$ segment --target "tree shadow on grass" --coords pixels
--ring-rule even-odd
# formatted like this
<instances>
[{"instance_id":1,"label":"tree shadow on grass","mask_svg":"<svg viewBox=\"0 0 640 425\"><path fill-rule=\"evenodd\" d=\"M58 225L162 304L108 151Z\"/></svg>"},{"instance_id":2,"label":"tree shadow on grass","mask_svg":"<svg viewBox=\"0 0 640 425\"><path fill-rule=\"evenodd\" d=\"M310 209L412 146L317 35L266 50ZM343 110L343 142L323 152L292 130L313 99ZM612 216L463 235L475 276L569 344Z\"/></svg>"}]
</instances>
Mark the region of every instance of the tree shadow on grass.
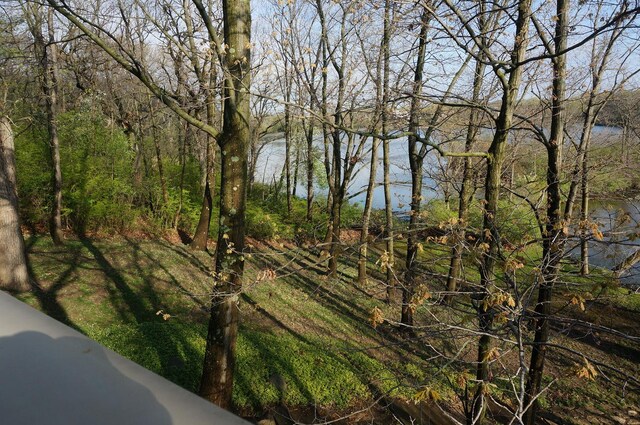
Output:
<instances>
[{"instance_id":1,"label":"tree shadow on grass","mask_svg":"<svg viewBox=\"0 0 640 425\"><path fill-rule=\"evenodd\" d=\"M163 308L163 302L156 292L152 276L140 265L140 247L135 245L129 247L133 252L134 265L141 281L133 279L129 282L120 271L116 269L99 248L89 238L80 238L81 242L90 252L111 284L106 287L111 303L124 323L133 324L142 336L143 342L133 337L129 343L139 345L140 350L150 349L156 352L159 365L157 372L171 380L193 391L193 375L199 375L201 364L197 364L192 360L201 358L202 354L195 348L182 327L167 324L156 313ZM189 369L187 374L185 368Z\"/></svg>"},{"instance_id":2,"label":"tree shadow on grass","mask_svg":"<svg viewBox=\"0 0 640 425\"><path fill-rule=\"evenodd\" d=\"M27 267L30 278L31 289L39 304L42 311L49 316L77 330L81 330L71 320L66 310L58 300L60 292L68 285L72 282L72 277L81 264L81 257L80 255L81 247L74 245L69 248L71 259L69 262L59 261L66 264L66 268L51 284L47 285L41 283L34 269L31 258L32 250L36 242L36 237L33 233L29 239L27 257Z\"/></svg>"}]
</instances>

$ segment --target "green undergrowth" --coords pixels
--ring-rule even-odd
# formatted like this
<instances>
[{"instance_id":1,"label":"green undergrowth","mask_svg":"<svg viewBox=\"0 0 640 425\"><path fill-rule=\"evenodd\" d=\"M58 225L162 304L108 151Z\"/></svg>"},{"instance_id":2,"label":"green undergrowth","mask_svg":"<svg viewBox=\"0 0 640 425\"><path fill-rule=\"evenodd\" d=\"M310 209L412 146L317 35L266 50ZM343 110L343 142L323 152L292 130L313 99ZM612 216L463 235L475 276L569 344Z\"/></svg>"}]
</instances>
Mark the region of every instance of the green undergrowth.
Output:
<instances>
[{"instance_id":1,"label":"green undergrowth","mask_svg":"<svg viewBox=\"0 0 640 425\"><path fill-rule=\"evenodd\" d=\"M277 404L282 399L289 406L319 405L346 408L361 400L369 398L370 394L357 369L344 357L327 352L320 341L313 343L305 342L284 333L274 333L241 329L237 344L236 383L233 396L235 405L245 409L258 410L264 407ZM197 391L205 347L206 325L174 322L170 319L166 322L151 322L139 324L117 324L104 329L93 328L88 332L88 336L150 370L191 391ZM364 373L373 375L384 366L368 357ZM284 386L277 383L284 382Z\"/></svg>"},{"instance_id":2,"label":"green undergrowth","mask_svg":"<svg viewBox=\"0 0 640 425\"><path fill-rule=\"evenodd\" d=\"M341 260L338 279L326 276L326 261L310 250L288 242L251 241L251 255L247 255L244 291L238 304L242 324L238 338L234 402L241 412L254 416L281 402L291 407L317 406L339 412L358 410L380 397L410 400L419 396L441 400L443 405L454 404L464 389L461 383L474 378L468 362L475 359L475 344L461 345L448 330L419 342L402 338L394 322L399 320L399 290L390 305L385 304L386 293L381 266L375 264L385 249L382 241L370 245L370 279L364 283L356 283L357 252L347 247ZM189 390L197 391L204 351L213 259L210 253L196 252L163 240L140 240L119 237L111 240L68 239L63 247L55 247L46 236L27 236L31 269L40 288L20 298L130 359ZM577 319L593 321L607 327L636 330L640 296L610 283L610 273L595 269L590 277L579 277L575 264L566 261L557 287L554 309ZM418 263L424 274L424 284L433 295L416 308L416 322L436 325L433 330L440 333L436 320L473 328L476 315L465 297L454 310L437 302L447 271L450 245L425 241ZM603 406L624 405L614 402L616 392L590 384L572 392L577 379L566 371L579 363L554 367L564 358L551 358L549 372L559 380L544 398L545 403L569 408L601 392ZM526 286L532 282L541 252L533 245L505 252L505 258L523 262L515 272L516 281ZM628 359L622 361L578 340L562 339L567 346L608 362L615 361L629 371L637 367L629 358L635 347L604 340ZM499 379L493 383L493 395L509 398L512 383ZM465 262L465 278L474 283L478 278L478 269L472 257ZM448 362L441 360L440 353L459 353L460 361ZM406 253L406 241L398 240L395 246L398 259ZM371 316L376 309L385 320L374 329ZM508 272L501 261L499 279ZM397 260L399 277L403 262ZM580 302L571 303L573 296L579 296Z\"/></svg>"},{"instance_id":3,"label":"green undergrowth","mask_svg":"<svg viewBox=\"0 0 640 425\"><path fill-rule=\"evenodd\" d=\"M373 399L380 392L409 398L414 391L409 382L396 372L406 370L405 362L361 350L363 345L373 345L379 337L368 321L368 314L375 305L385 309L383 302L364 291L354 291L352 273L343 280L331 281L318 275L314 257L303 251L281 250L264 246L247 261L246 292L239 306L243 323L238 336L234 403L245 412L259 412L282 401L289 406L319 406L341 410L353 408ZM27 237L30 254L30 266L40 288L21 296L22 300L76 329L122 355L191 391L197 391L205 347L208 289L211 282L210 267L213 260L208 253L199 253L162 241L146 241L118 238L111 240L70 239L61 247L55 247L46 236ZM259 277L266 268L274 268L277 278L264 280ZM297 261L301 270L290 269Z\"/></svg>"}]
</instances>

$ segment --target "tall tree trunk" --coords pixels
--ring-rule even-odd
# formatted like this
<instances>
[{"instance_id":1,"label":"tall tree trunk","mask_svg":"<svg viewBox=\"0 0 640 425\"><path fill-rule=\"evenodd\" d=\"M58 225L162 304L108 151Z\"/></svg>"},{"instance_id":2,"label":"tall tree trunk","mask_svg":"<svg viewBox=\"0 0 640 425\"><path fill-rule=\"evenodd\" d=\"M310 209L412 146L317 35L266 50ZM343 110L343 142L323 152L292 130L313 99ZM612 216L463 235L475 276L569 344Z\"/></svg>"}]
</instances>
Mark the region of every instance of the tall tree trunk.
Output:
<instances>
[{"instance_id":1,"label":"tall tree trunk","mask_svg":"<svg viewBox=\"0 0 640 425\"><path fill-rule=\"evenodd\" d=\"M419 121L420 97L422 90L427 40L427 34L429 26L430 14L429 8L425 5L421 17L421 27L419 35L417 59L414 74L408 129L411 134L408 139L409 162L411 173L411 207L408 231L407 244L405 281L402 290L401 323L409 329L414 325L412 301L417 273L417 256L419 249L417 234L421 208L423 172L423 158L419 153L417 132L419 128Z\"/></svg>"},{"instance_id":2,"label":"tall tree trunk","mask_svg":"<svg viewBox=\"0 0 640 425\"><path fill-rule=\"evenodd\" d=\"M51 180L52 184L51 201L51 213L49 219L49 231L54 244L61 245L63 240L61 216L62 206L62 176L60 164L60 157L57 119L59 111L58 88L58 52L55 37L53 17L53 9L48 7L46 17L43 6L32 4L24 4L23 9L25 20L34 39L35 56L39 59L42 75L42 91L44 96L46 108L49 146L51 165ZM47 34L46 40L43 28L46 24Z\"/></svg>"},{"instance_id":3,"label":"tall tree trunk","mask_svg":"<svg viewBox=\"0 0 640 425\"><path fill-rule=\"evenodd\" d=\"M62 175L60 161L60 153L57 123L57 117L59 108L58 95L58 55L57 46L55 43L55 36L53 18L53 9L48 7L47 20L47 25L49 42L42 50L44 55L43 59L44 85L44 91L47 109L47 120L49 136L49 144L52 167L52 207L49 226L50 234L55 245L61 245L63 240L61 215L62 207Z\"/></svg>"},{"instance_id":4,"label":"tall tree trunk","mask_svg":"<svg viewBox=\"0 0 640 425\"><path fill-rule=\"evenodd\" d=\"M422 203L422 166L424 158L419 153L417 132L420 126L419 116L420 108L420 95L422 91L423 76L427 46L427 32L429 28L429 22L431 15L429 8L425 5L420 20L420 33L418 37L418 55L414 72L411 105L409 112L409 134L408 140L409 148L409 167L411 171L411 211L409 215L409 228L407 232L407 256L405 260L407 270L405 274L405 281L402 290L402 308L400 322L410 330L413 325L413 307L411 303L415 288L417 275L418 241L417 234L420 217L420 210Z\"/></svg>"},{"instance_id":5,"label":"tall tree trunk","mask_svg":"<svg viewBox=\"0 0 640 425\"><path fill-rule=\"evenodd\" d=\"M541 278L539 285L538 299L535 309L536 328L526 389L525 406L529 406L523 418L525 425L534 425L538 403L537 397L541 388L549 336L549 318L554 285L558 276L559 264L564 252L564 244L565 238L562 221L563 215L561 209L561 152L564 138L566 82L566 54L562 53L553 58L552 120L549 140L546 144L547 156L547 206L546 233L543 237L543 260ZM568 25L570 0L556 0L556 22L554 46L556 52L565 52L567 45Z\"/></svg>"},{"instance_id":6,"label":"tall tree trunk","mask_svg":"<svg viewBox=\"0 0 640 425\"><path fill-rule=\"evenodd\" d=\"M186 168L187 148L189 129L189 125L178 120L177 122L178 130L178 138L180 149L179 153L180 157L180 170L178 206L174 215L173 224L173 228L177 230L181 215L184 201L183 199L184 183Z\"/></svg>"},{"instance_id":7,"label":"tall tree trunk","mask_svg":"<svg viewBox=\"0 0 640 425\"><path fill-rule=\"evenodd\" d=\"M291 96L291 86L289 79L288 72L285 70L285 77L287 86L285 89L285 115L284 119L285 131L285 151L284 166L286 186L287 215L290 215L292 210L292 201L291 178L291 162L290 158L291 152L291 135L292 137L291 120L290 106L289 104Z\"/></svg>"},{"instance_id":8,"label":"tall tree trunk","mask_svg":"<svg viewBox=\"0 0 640 425\"><path fill-rule=\"evenodd\" d=\"M463 173L459 197L457 230L455 235L446 287L447 293L444 297L444 302L449 305L453 302L454 294L459 286L462 273L462 256L465 245L465 229L468 221L469 209L474 191L473 186L473 162L471 157L464 157ZM480 112L473 107L470 112L465 141L465 153L470 152L474 146L478 131ZM476 60L471 103L477 105L480 99L480 93L484 79L486 65L481 59ZM480 7L479 25L483 33L486 29L485 6L485 1L481 0ZM478 53L482 59L482 49Z\"/></svg>"},{"instance_id":9,"label":"tall tree trunk","mask_svg":"<svg viewBox=\"0 0 640 425\"><path fill-rule=\"evenodd\" d=\"M501 80L503 91L500 112L496 121L496 127L494 137L488 151L489 155L485 183L485 194L481 243L488 248L483 252L479 269L480 277L480 293L477 302L477 309L480 331L482 335L479 340L478 347L476 378L479 384L475 394L471 411L471 419L478 418L478 422L482 422L486 408L485 395L490 373L489 367L490 363L489 355L492 347L492 340L493 310L484 306L495 288L495 270L500 240L500 235L496 218L500 192L502 168L505 155L505 150L513 116L516 99L519 90L523 67L515 65L523 61L528 43L528 32L531 10L531 0L520 0L518 4L518 11L510 64L513 64L507 81L506 76L502 76Z\"/></svg>"},{"instance_id":10,"label":"tall tree trunk","mask_svg":"<svg viewBox=\"0 0 640 425\"><path fill-rule=\"evenodd\" d=\"M15 157L13 133L9 119L5 116L0 116L0 123L0 289L15 292L27 291L30 287L26 260L24 241L20 226L15 170Z\"/></svg>"},{"instance_id":11,"label":"tall tree trunk","mask_svg":"<svg viewBox=\"0 0 640 425\"><path fill-rule=\"evenodd\" d=\"M149 102L148 100L150 117L151 129L151 134L153 139L156 158L158 170L158 176L160 181L161 189L162 196L164 204L161 209L165 209L169 202L167 187L162 160L160 145L158 138L158 129L156 124L155 113L153 106L151 95L149 95Z\"/></svg>"},{"instance_id":12,"label":"tall tree trunk","mask_svg":"<svg viewBox=\"0 0 640 425\"><path fill-rule=\"evenodd\" d=\"M244 245L248 146L250 142L250 121L249 92L250 84L251 12L249 0L223 0L224 40L228 48L224 66L226 67L224 90L223 132L220 139L221 157L220 222L216 253L215 284L206 344L200 395L226 409L231 408L238 326L238 294L241 289L244 264Z\"/></svg>"},{"instance_id":13,"label":"tall tree trunk","mask_svg":"<svg viewBox=\"0 0 640 425\"><path fill-rule=\"evenodd\" d=\"M383 142L383 179L385 199L386 235L386 249L389 258L386 270L387 303L391 302L392 291L395 286L395 260L393 214L391 192L390 169L390 149L389 145L390 141L386 138L388 131L389 74L390 42L390 11L391 7L390 0L384 0L385 14L383 29L383 40L381 48L383 59L382 101L381 110L381 130L384 137Z\"/></svg>"},{"instance_id":14,"label":"tall tree trunk","mask_svg":"<svg viewBox=\"0 0 640 425\"><path fill-rule=\"evenodd\" d=\"M329 252L329 276L333 277L337 277L338 259L340 253L341 243L340 237L341 231L341 210L343 199L341 180L342 161L341 160L341 139L339 130L335 129L332 133L332 158L333 184L334 190L331 205L331 234ZM341 114L337 111L335 120L341 120L337 116Z\"/></svg>"},{"instance_id":15,"label":"tall tree trunk","mask_svg":"<svg viewBox=\"0 0 640 425\"><path fill-rule=\"evenodd\" d=\"M371 207L373 203L373 192L375 188L377 173L378 175L378 148L379 140L376 136L371 139L371 161L369 164L369 180L367 184L367 194L364 204L364 210L362 213L362 229L360 233L360 245L358 249L358 283L365 284L367 280L367 252L369 248L369 222L371 218ZM384 52L389 40L389 25L388 21L389 17L389 0L384 2L384 23L382 35L382 39L380 43L380 53L376 62L376 74L375 78L376 94L376 106L374 114L374 120L377 120L377 115L384 106L381 105L383 96L383 87L384 83L382 73L382 67L387 65L384 63Z\"/></svg>"},{"instance_id":16,"label":"tall tree trunk","mask_svg":"<svg viewBox=\"0 0 640 425\"><path fill-rule=\"evenodd\" d=\"M308 122L308 127L306 131L306 139L307 161L306 165L307 179L307 198L306 221L311 222L313 218L314 185L314 160L313 143L314 129L311 117Z\"/></svg>"},{"instance_id":17,"label":"tall tree trunk","mask_svg":"<svg viewBox=\"0 0 640 425\"><path fill-rule=\"evenodd\" d=\"M589 214L589 178L588 174L589 170L588 163L588 144L585 145L585 151L582 160L581 187L581 206L580 217L582 225L580 232L580 273L583 277L590 273L589 266L589 259L588 230L587 222Z\"/></svg>"},{"instance_id":18,"label":"tall tree trunk","mask_svg":"<svg viewBox=\"0 0 640 425\"><path fill-rule=\"evenodd\" d=\"M295 147L296 151L294 169L293 175L292 190L292 197L295 198L297 194L298 179L299 175L300 153L300 148L297 146Z\"/></svg>"},{"instance_id":19,"label":"tall tree trunk","mask_svg":"<svg viewBox=\"0 0 640 425\"><path fill-rule=\"evenodd\" d=\"M205 187L201 212L197 228L192 242L190 246L194 249L199 250L206 250L210 226L212 204L215 191L216 180L215 176L216 162L216 149L214 137L207 133L206 158L206 166ZM213 127L216 121L216 109L214 85L216 84L216 78L215 65L212 58L211 68L207 85L201 76L203 88L207 102L205 110L207 123ZM222 108L226 108L226 101Z\"/></svg>"},{"instance_id":20,"label":"tall tree trunk","mask_svg":"<svg viewBox=\"0 0 640 425\"><path fill-rule=\"evenodd\" d=\"M367 280L368 244L370 218L372 208L373 194L377 172L378 150L379 139L374 137L372 141L371 156L367 189L362 221L362 226L359 244L358 271L358 280L359 284L365 284Z\"/></svg>"}]
</instances>

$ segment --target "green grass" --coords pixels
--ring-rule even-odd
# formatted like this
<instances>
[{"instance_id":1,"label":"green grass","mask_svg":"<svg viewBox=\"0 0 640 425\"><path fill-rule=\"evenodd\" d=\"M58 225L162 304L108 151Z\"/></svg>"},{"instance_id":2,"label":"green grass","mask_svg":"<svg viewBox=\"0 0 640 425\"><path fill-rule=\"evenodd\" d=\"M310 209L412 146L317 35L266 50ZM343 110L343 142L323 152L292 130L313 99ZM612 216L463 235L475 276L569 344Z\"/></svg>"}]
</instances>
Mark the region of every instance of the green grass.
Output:
<instances>
[{"instance_id":1,"label":"green grass","mask_svg":"<svg viewBox=\"0 0 640 425\"><path fill-rule=\"evenodd\" d=\"M203 312L211 279L209 269L212 259L207 253L195 253L164 241L112 240L67 240L64 247L54 247L46 236L29 238L31 268L42 289L19 296L22 300L44 311L126 357L192 391L197 390L205 344L207 315ZM380 360L363 352L357 352L360 343L369 343L379 337L367 322L367 314L374 305L385 306L380 301L364 293L354 297L351 280L332 282L307 270L296 274L291 267L297 260L302 268L313 267L315 259L305 252L279 251L269 248L263 254L255 253L247 268L247 290L240 306L243 324L238 337L236 383L233 396L235 405L246 411L258 412L282 399L289 406L315 405L344 410L373 398L371 380L385 373L394 387L402 386L389 367ZM261 281L256 277L267 267L274 268L279 278ZM283 393L273 384L275 377L287 383ZM172 316L167 320L157 314L160 310Z\"/></svg>"},{"instance_id":2,"label":"green grass","mask_svg":"<svg viewBox=\"0 0 640 425\"><path fill-rule=\"evenodd\" d=\"M474 336L444 329L440 322L473 329L476 317L466 298L453 310L437 303L437 292L442 289L448 266L449 246L426 242L419 256L420 268L427 274L423 283L435 295L417 308L416 322L428 326L421 340L405 340L390 322L399 320L399 294L390 305L385 304L386 292L379 267L374 264L384 249L381 243L371 245L370 281L363 285L356 284L356 251L346 248L337 280L324 275L326 263L308 250L288 245L255 241L246 265L245 288L239 304L242 325L238 337L234 402L244 414L259 414L281 400L290 407L318 406L336 412L356 411L380 396L409 400L425 388L438 393L444 404L454 406L464 387L459 385L460 377L471 378L475 353ZM64 247L55 247L45 236L28 238L30 266L41 288L20 298L136 362L193 392L198 386L205 343L208 297L213 259L209 254L195 252L162 240L148 241L123 238L108 240L67 240ZM590 278L581 278L571 263L566 263L554 306L574 318L635 332L640 304L640 296L609 284L610 274L596 270ZM626 407L637 398L621 401L617 391L599 380L584 384L566 371L575 365L561 357L550 359L548 373L559 380L544 398L549 408L570 409L596 397L601 409ZM619 358L585 342L557 336L563 344L604 361L613 362L632 372L638 365L628 358ZM494 395L508 398L512 384L505 379L517 368L507 352L495 365ZM519 282L528 285L540 255L539 248L533 246L506 254L526 260L515 276ZM583 294L590 301L585 312L568 302L570 293ZM368 320L373 308L379 308L387 322L374 329ZM466 280L477 281L478 268L469 257L465 267ZM407 248L405 241L396 241L396 256L401 257ZM621 342L616 348L623 355L635 348ZM398 276L402 276L402 260L398 259ZM165 321L159 311L171 316Z\"/></svg>"}]
</instances>

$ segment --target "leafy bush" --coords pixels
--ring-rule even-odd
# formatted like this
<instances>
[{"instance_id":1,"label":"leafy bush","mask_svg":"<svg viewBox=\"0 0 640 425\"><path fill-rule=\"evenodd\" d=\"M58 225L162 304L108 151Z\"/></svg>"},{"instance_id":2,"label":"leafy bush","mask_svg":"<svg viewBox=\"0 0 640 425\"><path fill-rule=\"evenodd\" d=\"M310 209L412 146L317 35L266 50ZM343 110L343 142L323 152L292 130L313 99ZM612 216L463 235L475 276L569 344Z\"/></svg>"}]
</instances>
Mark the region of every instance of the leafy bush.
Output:
<instances>
[{"instance_id":1,"label":"leafy bush","mask_svg":"<svg viewBox=\"0 0 640 425\"><path fill-rule=\"evenodd\" d=\"M50 158L47 138L46 127L34 123L26 132L18 132L15 142L16 148L16 166L18 193L20 198L21 218L24 223L32 225L47 223L51 209L49 195L52 189L52 180L49 166Z\"/></svg>"},{"instance_id":2,"label":"leafy bush","mask_svg":"<svg viewBox=\"0 0 640 425\"><path fill-rule=\"evenodd\" d=\"M139 214L133 209L132 204L134 190L131 179L132 152L128 144L128 140L122 131L109 125L101 113L89 104L83 110L67 112L59 117L59 128L62 172L63 176L63 198L70 211L69 215L74 227L80 231L93 230L103 227L122 230L134 223Z\"/></svg>"},{"instance_id":3,"label":"leafy bush","mask_svg":"<svg viewBox=\"0 0 640 425\"><path fill-rule=\"evenodd\" d=\"M270 213L264 210L261 206L249 203L246 212L246 231L248 235L257 239L270 240L275 240L281 238L291 238L293 234L291 227L284 224L279 214L275 213Z\"/></svg>"}]
</instances>

